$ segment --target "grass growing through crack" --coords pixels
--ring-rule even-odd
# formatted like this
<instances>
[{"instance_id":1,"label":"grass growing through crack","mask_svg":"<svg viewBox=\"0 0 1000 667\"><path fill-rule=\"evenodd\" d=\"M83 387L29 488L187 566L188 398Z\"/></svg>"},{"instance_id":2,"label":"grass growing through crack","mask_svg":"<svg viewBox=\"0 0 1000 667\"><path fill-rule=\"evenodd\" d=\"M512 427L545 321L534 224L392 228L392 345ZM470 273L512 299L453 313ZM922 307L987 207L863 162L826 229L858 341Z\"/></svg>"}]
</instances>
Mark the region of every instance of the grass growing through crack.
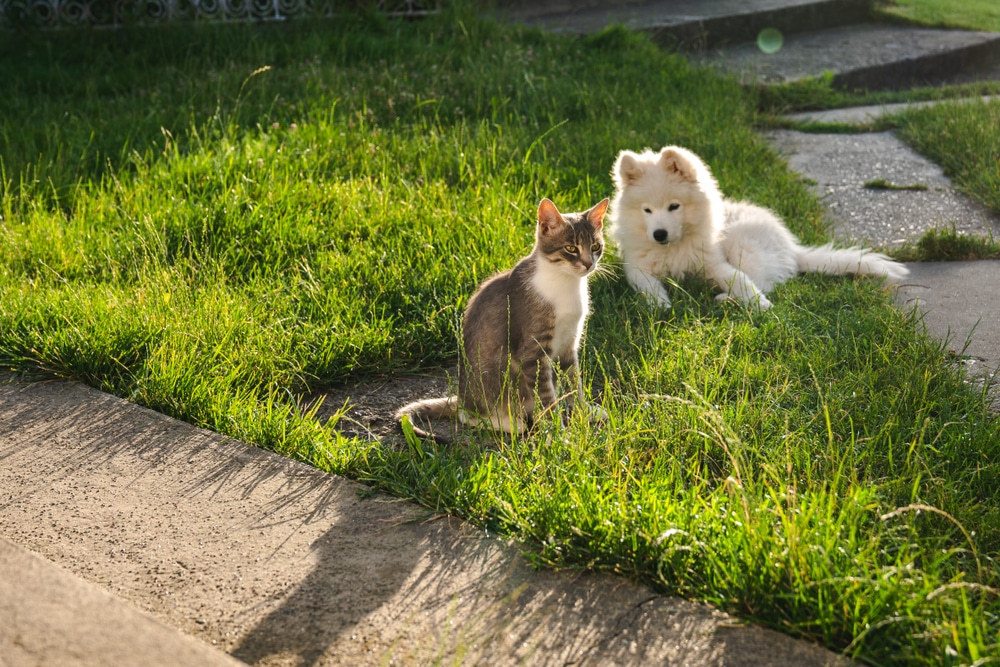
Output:
<instances>
[{"instance_id":1,"label":"grass growing through crack","mask_svg":"<svg viewBox=\"0 0 1000 667\"><path fill-rule=\"evenodd\" d=\"M620 30L578 40L487 24L462 13L448 14L412 25L362 17L335 25L233 26L11 37L0 48L0 131L4 138L0 233L0 360L14 369L77 378L155 409L356 478L521 539L541 564L617 571L672 593L697 598L877 664L969 664L998 657L997 547L1000 543L1000 434L983 406L933 341L871 281L801 277L777 289L772 310L760 315L714 301L704 284L684 283L670 313L653 313L617 278L595 281L583 366L589 384L610 415L608 424L546 424L534 435L505 444L482 436L448 449L414 441L403 452L344 437L301 407L301 396L365 375L397 373L454 363L458 315L477 282L521 257L530 247L537 200L548 195L562 208L580 211L612 191L608 172L617 151L679 143L704 155L727 193L776 208L807 243L823 239L821 207L753 132L754 102L746 93ZM96 69L83 53L123 65Z\"/></svg>"}]
</instances>

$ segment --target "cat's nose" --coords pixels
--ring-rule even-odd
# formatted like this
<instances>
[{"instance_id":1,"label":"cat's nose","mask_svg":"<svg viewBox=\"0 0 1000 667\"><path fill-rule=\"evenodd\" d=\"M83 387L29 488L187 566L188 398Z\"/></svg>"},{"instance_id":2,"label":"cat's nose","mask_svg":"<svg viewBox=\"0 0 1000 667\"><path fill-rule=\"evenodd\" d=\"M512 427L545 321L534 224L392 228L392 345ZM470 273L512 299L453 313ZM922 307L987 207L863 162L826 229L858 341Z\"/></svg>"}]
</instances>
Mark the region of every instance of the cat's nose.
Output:
<instances>
[{"instance_id":1,"label":"cat's nose","mask_svg":"<svg viewBox=\"0 0 1000 667\"><path fill-rule=\"evenodd\" d=\"M658 229L653 232L653 238L656 242L661 243L666 243L668 238L668 234L666 230L662 229Z\"/></svg>"}]
</instances>

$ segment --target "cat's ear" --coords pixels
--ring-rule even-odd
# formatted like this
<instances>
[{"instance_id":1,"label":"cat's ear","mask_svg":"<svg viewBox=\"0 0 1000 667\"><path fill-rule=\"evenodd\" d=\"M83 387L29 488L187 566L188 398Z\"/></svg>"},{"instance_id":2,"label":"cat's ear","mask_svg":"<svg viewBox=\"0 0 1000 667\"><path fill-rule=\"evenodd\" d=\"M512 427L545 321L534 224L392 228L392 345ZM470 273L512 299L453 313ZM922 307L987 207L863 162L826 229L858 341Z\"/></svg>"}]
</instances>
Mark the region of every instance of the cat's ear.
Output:
<instances>
[{"instance_id":1,"label":"cat's ear","mask_svg":"<svg viewBox=\"0 0 1000 667\"><path fill-rule=\"evenodd\" d=\"M565 224L565 221L553 202L547 198L543 198L540 203L538 209L538 231L540 235L544 236L549 234L559 227Z\"/></svg>"},{"instance_id":2,"label":"cat's ear","mask_svg":"<svg viewBox=\"0 0 1000 667\"><path fill-rule=\"evenodd\" d=\"M659 165L670 174L674 174L688 181L695 182L699 181L699 171L705 169L699 158L688 150L675 146L666 146L660 152Z\"/></svg>"},{"instance_id":3,"label":"cat's ear","mask_svg":"<svg viewBox=\"0 0 1000 667\"><path fill-rule=\"evenodd\" d=\"M601 229L603 225L603 219L609 205L609 199L605 198L586 212L585 216L589 219L596 229Z\"/></svg>"},{"instance_id":4,"label":"cat's ear","mask_svg":"<svg viewBox=\"0 0 1000 667\"><path fill-rule=\"evenodd\" d=\"M633 184L639 180L645 172L645 166L640 162L638 155L631 151L625 150L620 152L616 160L612 175L614 181L619 188Z\"/></svg>"}]
</instances>

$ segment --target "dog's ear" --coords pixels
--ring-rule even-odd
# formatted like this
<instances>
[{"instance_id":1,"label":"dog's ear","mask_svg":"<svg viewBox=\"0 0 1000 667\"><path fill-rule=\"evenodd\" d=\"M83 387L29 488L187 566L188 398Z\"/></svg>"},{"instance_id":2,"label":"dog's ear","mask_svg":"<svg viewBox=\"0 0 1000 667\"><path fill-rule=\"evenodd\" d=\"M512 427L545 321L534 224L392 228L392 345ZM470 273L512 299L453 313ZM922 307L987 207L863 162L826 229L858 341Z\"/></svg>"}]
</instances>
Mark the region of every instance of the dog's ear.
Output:
<instances>
[{"instance_id":1,"label":"dog's ear","mask_svg":"<svg viewBox=\"0 0 1000 667\"><path fill-rule=\"evenodd\" d=\"M540 203L538 209L538 223L537 230L539 235L544 236L550 234L561 225L566 224L562 216L552 201L547 198L543 198Z\"/></svg>"},{"instance_id":2,"label":"dog's ear","mask_svg":"<svg viewBox=\"0 0 1000 667\"><path fill-rule=\"evenodd\" d=\"M645 171L644 165L637 159L638 155L630 151L626 150L619 153L615 165L613 173L613 180L620 186L630 185L635 183L641 178Z\"/></svg>"},{"instance_id":3,"label":"dog's ear","mask_svg":"<svg viewBox=\"0 0 1000 667\"><path fill-rule=\"evenodd\" d=\"M586 212L586 216L597 229L601 229L603 225L603 219L609 205L609 199L605 198Z\"/></svg>"},{"instance_id":4,"label":"dog's ear","mask_svg":"<svg viewBox=\"0 0 1000 667\"><path fill-rule=\"evenodd\" d=\"M698 178L698 170L695 161L697 158L691 153L685 149L673 146L669 146L662 149L660 155L659 164L664 170L671 174L675 174L686 180L693 182L697 182Z\"/></svg>"}]
</instances>

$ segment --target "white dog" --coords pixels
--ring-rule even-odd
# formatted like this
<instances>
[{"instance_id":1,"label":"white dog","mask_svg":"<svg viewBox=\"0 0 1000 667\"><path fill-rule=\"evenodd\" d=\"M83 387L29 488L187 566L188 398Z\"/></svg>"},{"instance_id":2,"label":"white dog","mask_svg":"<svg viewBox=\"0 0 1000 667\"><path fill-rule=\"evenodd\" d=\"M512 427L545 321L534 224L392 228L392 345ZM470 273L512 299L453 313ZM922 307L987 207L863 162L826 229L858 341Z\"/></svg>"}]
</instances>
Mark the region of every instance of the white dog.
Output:
<instances>
[{"instance_id":1,"label":"white dog","mask_svg":"<svg viewBox=\"0 0 1000 667\"><path fill-rule=\"evenodd\" d=\"M618 247L628 281L634 288L665 308L672 304L661 279L668 277L678 280L689 274L702 274L721 288L719 299L733 298L764 310L772 305L765 294L778 284L801 272L812 271L830 274L862 274L897 280L908 274L906 267L884 255L859 248L804 247L773 212L749 203L724 199L710 170L695 153L681 147L667 146L659 152L647 151L640 154L625 150L618 155L612 176L617 187L610 212L610 238Z\"/></svg>"}]
</instances>

